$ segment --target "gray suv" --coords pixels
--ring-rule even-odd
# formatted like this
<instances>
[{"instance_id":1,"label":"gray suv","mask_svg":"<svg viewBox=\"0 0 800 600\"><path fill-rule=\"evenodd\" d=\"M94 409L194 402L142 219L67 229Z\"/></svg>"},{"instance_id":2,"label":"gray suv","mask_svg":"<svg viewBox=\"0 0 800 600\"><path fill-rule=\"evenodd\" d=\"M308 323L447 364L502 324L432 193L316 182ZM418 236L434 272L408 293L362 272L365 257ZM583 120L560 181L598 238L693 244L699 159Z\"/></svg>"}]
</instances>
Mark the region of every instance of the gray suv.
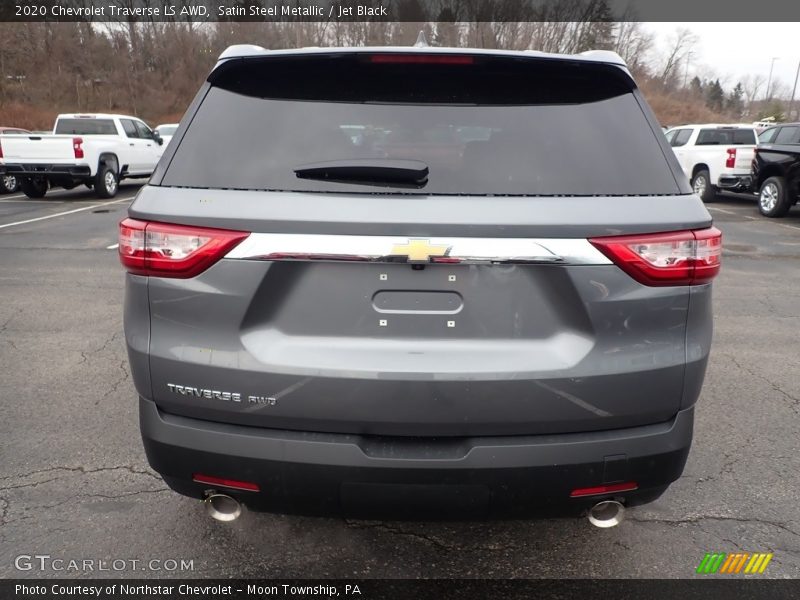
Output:
<instances>
[{"instance_id":1,"label":"gray suv","mask_svg":"<svg viewBox=\"0 0 800 600\"><path fill-rule=\"evenodd\" d=\"M149 463L176 492L209 501L215 517L232 520L243 504L258 509L301 513L440 510L447 514L567 513L651 502L681 475L691 444L695 402L700 394L712 336L711 281L720 269L721 235L691 189L649 108L618 55L602 51L573 55L434 48L350 48L268 51L251 45L228 48L196 96L151 180L138 194L120 228L120 256L127 273L124 323L129 357L140 406L141 431Z\"/></svg>"}]
</instances>

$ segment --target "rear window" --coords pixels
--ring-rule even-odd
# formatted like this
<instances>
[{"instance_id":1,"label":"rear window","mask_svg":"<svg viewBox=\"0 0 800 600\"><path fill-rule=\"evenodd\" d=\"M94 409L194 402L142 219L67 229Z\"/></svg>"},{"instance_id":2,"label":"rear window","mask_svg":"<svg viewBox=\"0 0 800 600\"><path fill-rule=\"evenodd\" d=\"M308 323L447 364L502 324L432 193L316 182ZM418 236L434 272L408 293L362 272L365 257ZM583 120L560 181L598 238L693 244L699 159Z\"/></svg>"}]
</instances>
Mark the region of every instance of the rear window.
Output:
<instances>
[{"instance_id":1,"label":"rear window","mask_svg":"<svg viewBox=\"0 0 800 600\"><path fill-rule=\"evenodd\" d=\"M104 135L116 135L117 131L113 120L109 119L59 119L56 125L55 134Z\"/></svg>"},{"instance_id":2,"label":"rear window","mask_svg":"<svg viewBox=\"0 0 800 600\"><path fill-rule=\"evenodd\" d=\"M671 194L680 193L657 137L632 91L632 84L624 71L610 65L523 58L468 57L449 63L405 62L400 58L374 60L366 54L254 59L225 64L209 78L212 85L188 128L161 184L171 186L323 192L508 195L604 195ZM423 161L429 168L427 185L413 191L387 183L379 187L347 181L299 179L293 170L302 165L325 161L387 158Z\"/></svg>"},{"instance_id":3,"label":"rear window","mask_svg":"<svg viewBox=\"0 0 800 600\"><path fill-rule=\"evenodd\" d=\"M696 145L752 145L756 144L756 135L754 130L750 129L703 129L699 132Z\"/></svg>"}]
</instances>

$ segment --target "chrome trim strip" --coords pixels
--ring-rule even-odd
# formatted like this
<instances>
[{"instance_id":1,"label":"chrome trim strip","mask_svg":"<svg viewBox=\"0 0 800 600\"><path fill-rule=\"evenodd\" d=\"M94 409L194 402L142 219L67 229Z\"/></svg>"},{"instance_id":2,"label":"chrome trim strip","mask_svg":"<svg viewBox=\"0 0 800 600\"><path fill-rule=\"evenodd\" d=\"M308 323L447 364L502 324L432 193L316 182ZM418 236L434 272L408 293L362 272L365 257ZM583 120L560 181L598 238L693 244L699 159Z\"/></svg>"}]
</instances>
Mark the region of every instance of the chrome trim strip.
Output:
<instances>
[{"instance_id":1,"label":"chrome trim strip","mask_svg":"<svg viewBox=\"0 0 800 600\"><path fill-rule=\"evenodd\" d=\"M396 262L425 263L438 261L465 264L542 264L597 265L611 264L610 260L586 239L514 238L476 238L448 237L420 238L416 237L254 233L226 255L226 259L273 260Z\"/></svg>"}]
</instances>

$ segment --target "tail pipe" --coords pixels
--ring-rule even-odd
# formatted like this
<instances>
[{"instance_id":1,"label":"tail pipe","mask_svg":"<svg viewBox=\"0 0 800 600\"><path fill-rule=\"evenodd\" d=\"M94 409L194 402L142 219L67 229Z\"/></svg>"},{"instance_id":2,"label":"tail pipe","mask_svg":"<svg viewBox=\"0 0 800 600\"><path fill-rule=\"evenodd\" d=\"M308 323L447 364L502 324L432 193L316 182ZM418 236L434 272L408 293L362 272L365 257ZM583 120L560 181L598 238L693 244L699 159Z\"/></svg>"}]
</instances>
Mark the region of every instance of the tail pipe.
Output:
<instances>
[{"instance_id":1,"label":"tail pipe","mask_svg":"<svg viewBox=\"0 0 800 600\"><path fill-rule=\"evenodd\" d=\"M600 528L610 528L618 525L623 521L625 509L622 503L615 500L607 500L596 503L589 511L588 516L589 522L593 525Z\"/></svg>"},{"instance_id":2,"label":"tail pipe","mask_svg":"<svg viewBox=\"0 0 800 600\"><path fill-rule=\"evenodd\" d=\"M204 502L207 513L215 520L223 522L231 522L237 519L242 513L241 504L233 497L214 491L207 492Z\"/></svg>"}]
</instances>

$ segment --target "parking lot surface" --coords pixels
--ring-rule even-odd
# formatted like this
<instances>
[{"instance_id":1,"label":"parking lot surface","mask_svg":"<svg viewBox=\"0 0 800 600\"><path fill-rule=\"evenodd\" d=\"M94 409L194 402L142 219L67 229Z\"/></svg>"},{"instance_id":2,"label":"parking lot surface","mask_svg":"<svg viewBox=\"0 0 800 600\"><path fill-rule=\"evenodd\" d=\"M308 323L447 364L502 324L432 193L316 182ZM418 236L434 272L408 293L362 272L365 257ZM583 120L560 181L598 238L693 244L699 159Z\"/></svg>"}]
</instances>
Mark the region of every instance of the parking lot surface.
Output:
<instances>
[{"instance_id":1,"label":"parking lot surface","mask_svg":"<svg viewBox=\"0 0 800 600\"><path fill-rule=\"evenodd\" d=\"M0 577L75 577L92 572L33 568L19 571L18 555L43 555L68 560L125 561L121 569L94 573L98 576L283 577L345 578L502 577L691 577L706 552L775 552L765 576L800 578L800 452L800 206L781 220L762 219L750 197L727 195L708 207L724 236L723 272L715 282L715 338L703 393L698 405L694 445L684 474L657 503L629 510L622 526L606 530L594 529L585 519L455 522L366 521L248 513L230 525L211 520L196 501L176 495L149 469L139 439L136 395L129 376L122 332L123 273L116 255L116 225L139 187L125 183L115 201L98 201L88 190L54 191L38 202L18 196L0 196L0 469Z\"/></svg>"}]
</instances>

